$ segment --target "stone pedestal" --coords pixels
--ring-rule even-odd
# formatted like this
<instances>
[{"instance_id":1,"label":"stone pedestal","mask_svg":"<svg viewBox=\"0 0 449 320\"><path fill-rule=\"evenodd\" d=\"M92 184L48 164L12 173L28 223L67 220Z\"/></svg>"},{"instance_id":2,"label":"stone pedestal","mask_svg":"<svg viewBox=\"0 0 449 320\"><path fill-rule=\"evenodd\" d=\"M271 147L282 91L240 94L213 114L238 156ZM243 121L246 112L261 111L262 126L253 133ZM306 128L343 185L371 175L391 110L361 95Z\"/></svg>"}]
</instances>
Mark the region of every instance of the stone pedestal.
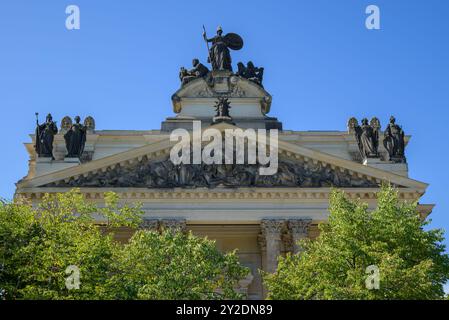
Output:
<instances>
[{"instance_id":1,"label":"stone pedestal","mask_svg":"<svg viewBox=\"0 0 449 320\"><path fill-rule=\"evenodd\" d=\"M302 247L298 246L298 241L302 239L308 238L308 233L311 223L312 219L296 219L294 220L290 220L288 221L288 225L290 230L293 242L293 250L295 254L300 252Z\"/></svg>"},{"instance_id":2,"label":"stone pedestal","mask_svg":"<svg viewBox=\"0 0 449 320\"><path fill-rule=\"evenodd\" d=\"M205 78L196 79L184 85L172 96L173 110L178 115L168 118L161 123L161 131L171 131L178 128L191 129L193 120L202 121L203 127L211 125L216 114L215 106L217 99L225 97L229 99L231 106L229 115L235 125L242 128L263 129L275 129L282 130L282 123L275 118L266 116L270 110L272 99L271 95L261 86L253 82L227 71L213 71Z\"/></svg>"},{"instance_id":3,"label":"stone pedestal","mask_svg":"<svg viewBox=\"0 0 449 320\"><path fill-rule=\"evenodd\" d=\"M371 166L381 164L384 162L379 158L366 158L363 160L363 164L367 166Z\"/></svg>"},{"instance_id":4,"label":"stone pedestal","mask_svg":"<svg viewBox=\"0 0 449 320\"><path fill-rule=\"evenodd\" d=\"M234 125L233 121L232 123L232 119L231 117L221 116L217 116L213 117L213 122L214 124L223 123L223 122L226 123L232 124Z\"/></svg>"},{"instance_id":5,"label":"stone pedestal","mask_svg":"<svg viewBox=\"0 0 449 320\"><path fill-rule=\"evenodd\" d=\"M52 162L54 160L50 157L37 157L36 159L36 163L39 164L45 164L43 163L47 164Z\"/></svg>"},{"instance_id":6,"label":"stone pedestal","mask_svg":"<svg viewBox=\"0 0 449 320\"><path fill-rule=\"evenodd\" d=\"M79 165L80 163L79 159L73 160L74 161L69 161L55 160L49 157L37 157L36 159L35 170L35 175L38 176L47 174L61 170L71 167ZM68 159L72 159L74 158L70 158Z\"/></svg>"},{"instance_id":7,"label":"stone pedestal","mask_svg":"<svg viewBox=\"0 0 449 320\"><path fill-rule=\"evenodd\" d=\"M79 158L65 157L64 160L65 163L72 163L79 164L81 163Z\"/></svg>"},{"instance_id":8,"label":"stone pedestal","mask_svg":"<svg viewBox=\"0 0 449 320\"><path fill-rule=\"evenodd\" d=\"M373 167L381 170L393 172L393 173L406 177L408 177L408 167L407 163L398 163L391 161L383 161L379 158L366 158L368 159L364 159L363 164L367 166Z\"/></svg>"},{"instance_id":9,"label":"stone pedestal","mask_svg":"<svg viewBox=\"0 0 449 320\"><path fill-rule=\"evenodd\" d=\"M233 84L237 83L238 79L234 76L233 76L232 72L225 70L217 70L211 72L211 77L212 81L211 82L213 89L216 93L224 94L230 92L232 84Z\"/></svg>"},{"instance_id":10,"label":"stone pedestal","mask_svg":"<svg viewBox=\"0 0 449 320\"><path fill-rule=\"evenodd\" d=\"M277 120L279 119L272 117L268 117L266 116L262 118L254 117L246 117L244 118L234 117L231 110L232 119L234 124L239 127L243 129L264 129L268 130L275 129L282 131L283 130L282 123ZM169 117L161 123L161 131L170 132L176 129L181 128L191 131L193 126L193 121L201 121L203 128L207 127L213 124L213 114L209 117L193 117L183 116L173 117ZM213 109L211 109L211 113L214 113ZM213 102L211 102L211 106L213 106Z\"/></svg>"}]
</instances>

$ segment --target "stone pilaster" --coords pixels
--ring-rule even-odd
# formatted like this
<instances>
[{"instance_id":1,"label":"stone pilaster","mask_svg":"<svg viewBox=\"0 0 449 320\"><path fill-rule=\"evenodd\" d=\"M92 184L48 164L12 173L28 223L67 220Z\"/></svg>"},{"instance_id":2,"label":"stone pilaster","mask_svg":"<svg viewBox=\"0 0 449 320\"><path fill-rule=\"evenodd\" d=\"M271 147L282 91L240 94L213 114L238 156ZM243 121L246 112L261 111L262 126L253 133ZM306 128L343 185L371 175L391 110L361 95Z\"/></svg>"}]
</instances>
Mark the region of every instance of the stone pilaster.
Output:
<instances>
[{"instance_id":1,"label":"stone pilaster","mask_svg":"<svg viewBox=\"0 0 449 320\"><path fill-rule=\"evenodd\" d=\"M308 237L308 233L311 223L311 219L297 219L293 220L289 220L288 222L288 226L290 230L293 242L293 249L294 253L297 253L301 251L301 249L297 244L299 240L304 239Z\"/></svg>"},{"instance_id":2,"label":"stone pilaster","mask_svg":"<svg viewBox=\"0 0 449 320\"><path fill-rule=\"evenodd\" d=\"M258 239L257 237L259 248L260 248L261 262L261 270L266 271L267 271L266 248L266 241L265 236L262 232L262 234L259 234ZM266 298L265 297L267 296L267 290L264 284L262 282L262 297Z\"/></svg>"},{"instance_id":3,"label":"stone pilaster","mask_svg":"<svg viewBox=\"0 0 449 320\"><path fill-rule=\"evenodd\" d=\"M281 240L282 230L285 224L284 220L267 219L261 220L261 225L262 235L265 239L266 249L266 264L265 271L272 273L276 271L277 265L277 259L281 252Z\"/></svg>"},{"instance_id":4,"label":"stone pilaster","mask_svg":"<svg viewBox=\"0 0 449 320\"><path fill-rule=\"evenodd\" d=\"M261 254L261 266L262 270L266 270L266 242L265 235L262 233L261 235L260 233L257 239Z\"/></svg>"},{"instance_id":5,"label":"stone pilaster","mask_svg":"<svg viewBox=\"0 0 449 320\"><path fill-rule=\"evenodd\" d=\"M161 225L163 230L169 230L173 232L179 231L184 233L185 231L186 233L186 220L184 219L162 219L161 221Z\"/></svg>"}]
</instances>

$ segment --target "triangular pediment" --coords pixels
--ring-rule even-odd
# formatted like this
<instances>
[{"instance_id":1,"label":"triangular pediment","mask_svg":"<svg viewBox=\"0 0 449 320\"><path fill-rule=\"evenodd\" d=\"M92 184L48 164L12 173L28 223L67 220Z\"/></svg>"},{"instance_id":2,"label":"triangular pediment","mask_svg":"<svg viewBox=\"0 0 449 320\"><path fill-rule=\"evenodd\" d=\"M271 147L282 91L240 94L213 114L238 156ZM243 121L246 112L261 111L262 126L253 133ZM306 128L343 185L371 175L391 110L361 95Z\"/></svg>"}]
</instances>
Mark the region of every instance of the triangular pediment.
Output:
<instances>
[{"instance_id":1,"label":"triangular pediment","mask_svg":"<svg viewBox=\"0 0 449 320\"><path fill-rule=\"evenodd\" d=\"M171 141L167 139L127 151L31 179L21 181L17 186L19 193L21 188L52 187L62 187L153 188L182 188L249 187L280 187L311 188L330 187L353 188L378 188L384 181L402 188L410 188L422 194L427 188L427 184L385 171L367 166L284 141L279 140L279 170L274 176L261 176L258 172L259 165L173 165L169 158L171 148L177 143ZM221 131L238 128L229 124L221 124L212 126Z\"/></svg>"}]
</instances>

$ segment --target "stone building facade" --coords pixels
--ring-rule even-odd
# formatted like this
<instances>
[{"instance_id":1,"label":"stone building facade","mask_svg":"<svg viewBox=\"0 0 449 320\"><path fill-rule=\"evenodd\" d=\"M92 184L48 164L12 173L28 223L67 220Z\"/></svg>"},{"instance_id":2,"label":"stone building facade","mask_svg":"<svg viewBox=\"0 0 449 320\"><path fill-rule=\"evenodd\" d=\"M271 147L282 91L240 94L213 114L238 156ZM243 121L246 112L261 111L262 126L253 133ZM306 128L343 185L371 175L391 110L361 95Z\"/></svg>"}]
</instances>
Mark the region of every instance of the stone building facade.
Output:
<instances>
[{"instance_id":1,"label":"stone building facade","mask_svg":"<svg viewBox=\"0 0 449 320\"><path fill-rule=\"evenodd\" d=\"M398 186L400 198L407 201L419 200L427 190L428 184L409 178L407 163L389 162L384 145L379 145L379 156L369 161L361 159L356 137L352 131L300 131L284 130L278 119L268 116L273 98L261 85L225 70L210 72L207 78L200 77L185 84L172 96L174 116L164 119L159 130L96 130L94 118L89 118L85 146L81 159L65 158L66 151L64 137L70 119L66 118L53 143L53 159L38 157L34 149L35 135L25 145L29 155L29 169L27 175L17 183L16 197L22 197L38 202L45 193L63 192L78 186L90 201L102 204L104 191L115 191L124 202L140 201L146 213L142 227L150 229L176 228L215 240L219 249L224 251L238 249L241 262L251 268L252 278L246 283L248 298L263 298L264 291L258 270L275 271L278 257L288 252L298 252L297 241L303 238L315 238L318 234L318 224L327 220L329 192L333 186L343 189L351 198L364 200L373 208L376 203L376 194L384 181ZM234 128L279 129L279 173L263 183L246 171L234 167L215 177L214 183L196 180L191 177L205 175L204 169L187 170L181 182L180 171L186 169L169 163L169 153L175 142L170 141L170 133L177 128L191 129L193 120L202 121L203 130L212 126L221 131ZM230 99L232 123L213 124L214 106L217 98L224 96ZM134 230L121 229L116 236L123 240L128 239ZM424 216L430 213L433 206L421 204L419 208Z\"/></svg>"}]
</instances>

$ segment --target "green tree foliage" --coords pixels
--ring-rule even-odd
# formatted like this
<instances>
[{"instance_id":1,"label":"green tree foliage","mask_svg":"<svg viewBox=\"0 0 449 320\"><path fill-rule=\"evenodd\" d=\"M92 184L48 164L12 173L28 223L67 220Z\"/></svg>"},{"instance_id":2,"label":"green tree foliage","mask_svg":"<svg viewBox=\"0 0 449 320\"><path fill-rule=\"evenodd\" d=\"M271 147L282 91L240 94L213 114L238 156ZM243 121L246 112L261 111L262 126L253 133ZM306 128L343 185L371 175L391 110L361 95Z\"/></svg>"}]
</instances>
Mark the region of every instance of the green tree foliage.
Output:
<instances>
[{"instance_id":1,"label":"green tree foliage","mask_svg":"<svg viewBox=\"0 0 449 320\"><path fill-rule=\"evenodd\" d=\"M130 242L121 249L115 260L119 270L110 282L112 290L116 295L110 298L127 299L203 299L242 298L234 289L239 281L248 274L249 270L239 265L237 254L233 252L223 255L217 250L214 242L203 238L195 237L191 233L187 234L167 231L160 235L154 232L138 231L132 238Z\"/></svg>"},{"instance_id":2,"label":"green tree foliage","mask_svg":"<svg viewBox=\"0 0 449 320\"><path fill-rule=\"evenodd\" d=\"M449 258L442 243L444 239L442 230L427 230L423 228L430 222L422 220L417 210L416 205L399 201L397 192L389 186L384 186L378 195L378 202L376 210L370 211L365 203L349 201L343 192L334 190L330 198L330 215L328 223L320 225L320 236L314 241L306 240L300 242L304 252L296 255L289 255L280 259L277 272L273 274L264 274L264 280L272 299L444 299L443 285L449 279ZM367 273L368 266L377 266L379 273L379 288L368 289L372 274Z\"/></svg>"},{"instance_id":3,"label":"green tree foliage","mask_svg":"<svg viewBox=\"0 0 449 320\"><path fill-rule=\"evenodd\" d=\"M147 231L139 231L124 245L114 242L112 233L105 234L94 222L97 218L105 222L111 231L115 227L137 227L141 221L142 210L139 204L119 206L117 194L105 193L105 206L100 208L84 199L83 195L76 189L63 194L46 195L38 206L34 207L24 203L0 203L0 299L163 299L214 298L217 287L222 290L221 298L238 297L232 287L247 270L238 263L235 253L224 255L218 252L212 241L178 233L165 233L161 235ZM80 288L69 290L66 286L66 267L76 265L80 271Z\"/></svg>"}]
</instances>

